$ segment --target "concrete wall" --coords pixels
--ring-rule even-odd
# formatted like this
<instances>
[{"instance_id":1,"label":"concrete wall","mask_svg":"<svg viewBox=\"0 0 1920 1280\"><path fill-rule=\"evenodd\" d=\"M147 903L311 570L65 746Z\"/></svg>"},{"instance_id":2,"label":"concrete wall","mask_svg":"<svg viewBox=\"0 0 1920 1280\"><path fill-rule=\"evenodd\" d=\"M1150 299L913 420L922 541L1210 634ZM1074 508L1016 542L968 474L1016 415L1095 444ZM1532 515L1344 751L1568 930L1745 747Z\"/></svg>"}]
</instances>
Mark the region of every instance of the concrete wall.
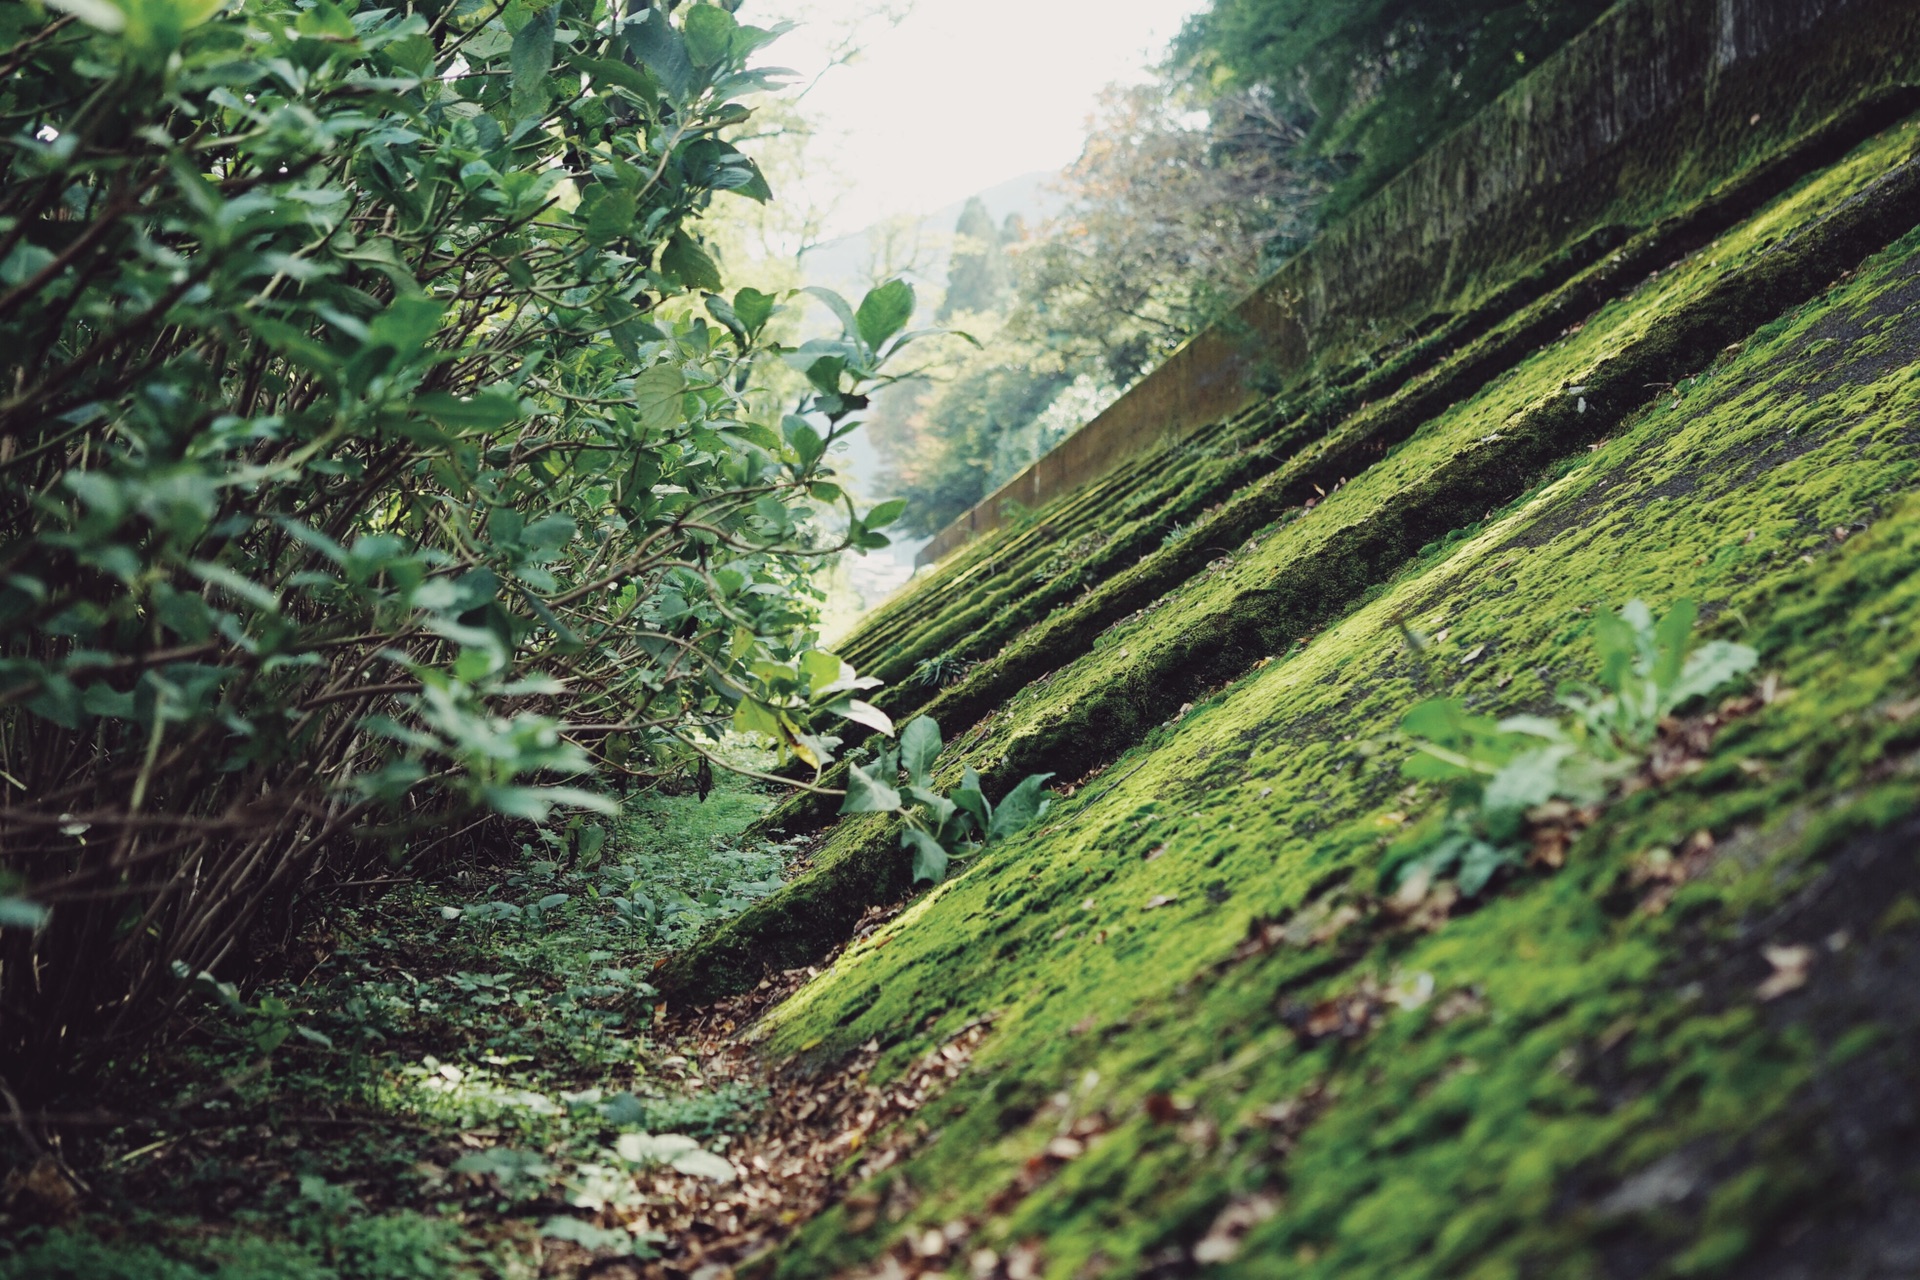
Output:
<instances>
[{"instance_id":1,"label":"concrete wall","mask_svg":"<svg viewBox=\"0 0 1920 1280\"><path fill-rule=\"evenodd\" d=\"M1196 336L1102 413L934 537L918 556L929 564L1002 521L1011 502L1032 509L1105 473L1126 459L1175 441L1261 397L1372 350L1429 318L1464 309L1600 225L1646 225L1671 205L1696 197L1753 159L1889 84L1913 79L1920 59L1920 4L1912 0L1626 0L1287 264L1222 320Z\"/></svg>"}]
</instances>

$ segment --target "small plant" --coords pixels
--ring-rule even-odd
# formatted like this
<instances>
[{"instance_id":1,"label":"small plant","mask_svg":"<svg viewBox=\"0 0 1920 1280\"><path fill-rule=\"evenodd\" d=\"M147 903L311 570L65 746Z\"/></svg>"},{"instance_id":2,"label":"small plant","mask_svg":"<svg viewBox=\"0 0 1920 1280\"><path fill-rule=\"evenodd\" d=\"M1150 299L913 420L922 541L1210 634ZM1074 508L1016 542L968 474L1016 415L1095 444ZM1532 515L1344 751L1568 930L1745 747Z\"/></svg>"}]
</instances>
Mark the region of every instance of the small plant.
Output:
<instances>
[{"instance_id":1,"label":"small plant","mask_svg":"<svg viewBox=\"0 0 1920 1280\"><path fill-rule=\"evenodd\" d=\"M1697 610L1692 600L1678 601L1656 622L1648 605L1634 599L1617 614L1603 607L1596 616L1592 635L1601 662L1597 683L1565 683L1556 698L1569 714L1561 719L1523 714L1498 720L1470 713L1457 699L1431 699L1409 710L1402 727L1416 738L1416 752L1402 768L1409 778L1449 784L1451 791L1445 819L1390 857L1382 878L1394 890L1451 878L1463 897L1478 894L1501 868L1520 864L1528 813L1556 800L1581 807L1602 802L1613 786L1635 771L1655 741L1661 721L1695 698L1712 693L1753 668L1758 656L1749 646L1716 640L1689 651Z\"/></svg>"},{"instance_id":2,"label":"small plant","mask_svg":"<svg viewBox=\"0 0 1920 1280\"><path fill-rule=\"evenodd\" d=\"M1000 505L1000 513L1003 524L1014 531L1024 531L1033 527L1039 522L1039 512L1014 499L1007 499Z\"/></svg>"},{"instance_id":3,"label":"small plant","mask_svg":"<svg viewBox=\"0 0 1920 1280\"><path fill-rule=\"evenodd\" d=\"M223 1031L263 1056L270 1055L292 1036L325 1049L332 1049L332 1041L325 1035L295 1020L295 1012L285 1001L274 995L264 995L252 1006L243 1001L235 984L220 981L207 971L192 975L177 961L174 970L176 978L188 981L229 1019Z\"/></svg>"},{"instance_id":4,"label":"small plant","mask_svg":"<svg viewBox=\"0 0 1920 1280\"><path fill-rule=\"evenodd\" d=\"M995 806L982 792L977 772L966 766L959 788L944 797L932 787L931 770L943 747L939 729L932 717L920 716L902 728L896 747L879 746L871 766L850 765L843 813L894 812L901 816L900 846L913 854L913 878L937 883L945 877L952 858L1018 832L1042 817L1052 802L1042 789L1051 773L1028 775ZM896 785L904 772L905 785Z\"/></svg>"},{"instance_id":5,"label":"small plant","mask_svg":"<svg viewBox=\"0 0 1920 1280\"><path fill-rule=\"evenodd\" d=\"M950 651L944 651L919 661L910 678L914 683L923 687L944 687L953 683L966 674L975 664L962 659Z\"/></svg>"}]
</instances>

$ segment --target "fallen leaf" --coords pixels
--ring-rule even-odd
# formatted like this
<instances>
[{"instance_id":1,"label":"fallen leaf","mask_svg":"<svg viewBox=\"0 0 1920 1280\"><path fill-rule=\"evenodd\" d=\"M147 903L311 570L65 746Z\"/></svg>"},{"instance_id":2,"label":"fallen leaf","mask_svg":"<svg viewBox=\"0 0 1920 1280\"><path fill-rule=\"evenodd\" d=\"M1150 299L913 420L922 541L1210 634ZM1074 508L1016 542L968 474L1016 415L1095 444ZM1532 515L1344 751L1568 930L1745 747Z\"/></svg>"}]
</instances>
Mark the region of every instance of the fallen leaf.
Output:
<instances>
[{"instance_id":1,"label":"fallen leaf","mask_svg":"<svg viewBox=\"0 0 1920 1280\"><path fill-rule=\"evenodd\" d=\"M1281 1207L1277 1197L1263 1194L1231 1201L1218 1215L1205 1234L1192 1248L1193 1261L1204 1266L1230 1262L1239 1252L1242 1239L1252 1227L1273 1217Z\"/></svg>"},{"instance_id":2,"label":"fallen leaf","mask_svg":"<svg viewBox=\"0 0 1920 1280\"><path fill-rule=\"evenodd\" d=\"M1800 988L1806 984L1815 953L1811 947L1803 945L1780 946L1775 945L1762 948L1762 954L1774 970L1756 989L1756 996L1763 1001L1771 1001Z\"/></svg>"},{"instance_id":3,"label":"fallen leaf","mask_svg":"<svg viewBox=\"0 0 1920 1280\"><path fill-rule=\"evenodd\" d=\"M1920 712L1920 698L1912 698L1885 707L1883 713L1888 719L1898 723L1904 723Z\"/></svg>"},{"instance_id":4,"label":"fallen leaf","mask_svg":"<svg viewBox=\"0 0 1920 1280\"><path fill-rule=\"evenodd\" d=\"M1193 1105L1190 1100L1176 1098L1163 1092L1154 1092L1146 1096L1144 1106L1149 1118L1156 1123L1171 1123L1181 1118L1192 1110Z\"/></svg>"}]
</instances>

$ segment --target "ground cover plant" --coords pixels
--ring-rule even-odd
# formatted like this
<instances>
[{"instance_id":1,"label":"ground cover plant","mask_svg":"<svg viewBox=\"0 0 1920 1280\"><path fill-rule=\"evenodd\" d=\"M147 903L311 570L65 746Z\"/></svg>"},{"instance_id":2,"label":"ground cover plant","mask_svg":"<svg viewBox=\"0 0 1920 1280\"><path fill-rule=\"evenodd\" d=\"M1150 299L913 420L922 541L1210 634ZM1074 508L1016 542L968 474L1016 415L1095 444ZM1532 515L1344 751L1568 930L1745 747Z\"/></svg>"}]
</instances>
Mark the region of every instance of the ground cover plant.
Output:
<instances>
[{"instance_id":1,"label":"ground cover plant","mask_svg":"<svg viewBox=\"0 0 1920 1280\"><path fill-rule=\"evenodd\" d=\"M898 816L900 847L912 854L914 881L943 881L954 857L970 857L990 842L1011 837L1045 816L1051 802L1042 789L1052 774L1030 774L1010 789L996 805L982 792L980 776L969 766L964 766L958 786L943 795L934 785L932 772L943 747L939 727L930 717L919 716L902 728L897 745L881 744L872 754L871 762L850 762L847 772L847 794L840 811L847 814L890 813Z\"/></svg>"},{"instance_id":2,"label":"ground cover plant","mask_svg":"<svg viewBox=\"0 0 1920 1280\"><path fill-rule=\"evenodd\" d=\"M1478 894L1500 870L1523 865L1530 821L1571 815L1575 809L1598 805L1643 762L1661 728L1683 705L1711 694L1753 667L1758 657L1750 646L1717 639L1695 650L1690 645L1697 609L1691 600L1678 601L1656 622L1645 601L1633 600L1617 613L1604 607L1595 612L1593 640L1601 666L1592 681L1569 681L1556 694L1563 716L1519 715L1497 719L1472 713L1456 698L1432 698L1409 710L1400 725L1417 747L1402 769L1409 779L1448 784L1449 796L1441 820L1399 844L1382 867L1385 887L1417 901L1432 883L1449 877L1466 898ZM1408 640L1418 651L1427 640L1409 629Z\"/></svg>"},{"instance_id":3,"label":"ground cover plant","mask_svg":"<svg viewBox=\"0 0 1920 1280\"><path fill-rule=\"evenodd\" d=\"M653 1255L660 1234L601 1225L603 1211L647 1204L659 1177L726 1183L738 1176L722 1154L764 1106L766 1090L750 1079L703 1079L673 1032L655 1025L651 964L684 937L776 888L794 849L744 834L771 797L722 773L710 796L643 796L593 840L559 832L504 859L474 860L434 882L402 884L361 905L336 904L299 941L310 961L246 994L244 1005L209 992L194 1008L193 1025L120 1079L127 1093L69 1137L65 1156L88 1171L87 1216L62 1228L59 1182L47 1179L47 1202L11 1186L10 1245L0 1249L0 1275L23 1280L159 1276L428 1278L537 1274L544 1260ZM264 1042L248 1010L275 1008L301 1033Z\"/></svg>"}]
</instances>

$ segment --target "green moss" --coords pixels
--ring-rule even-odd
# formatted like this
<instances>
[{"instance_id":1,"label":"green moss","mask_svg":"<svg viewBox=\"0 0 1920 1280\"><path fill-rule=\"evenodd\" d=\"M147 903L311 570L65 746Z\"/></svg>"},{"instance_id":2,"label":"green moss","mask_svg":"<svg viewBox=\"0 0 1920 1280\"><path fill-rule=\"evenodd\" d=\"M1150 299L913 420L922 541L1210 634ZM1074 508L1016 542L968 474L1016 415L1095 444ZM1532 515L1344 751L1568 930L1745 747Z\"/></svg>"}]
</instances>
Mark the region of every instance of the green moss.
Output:
<instances>
[{"instance_id":1,"label":"green moss","mask_svg":"<svg viewBox=\"0 0 1920 1280\"><path fill-rule=\"evenodd\" d=\"M1728 340L1770 319L1783 301L1802 298L1907 220L1901 205L1920 128L1908 121L1855 149L1422 426L1405 444L1366 466L1383 421L1405 411L1392 403L1357 416L1239 497L1187 540L1209 549L1199 555L1173 547L1112 579L1073 609L1058 614L923 708L951 728L973 726L948 765L965 759L997 786L1036 770L1073 778L1112 760L1133 743L1153 744L1157 727L1260 661L1293 653L1314 632L1364 602L1424 552L1437 552L1545 473L1580 458L1579 447L1618 424L1651 391L1675 404L1709 393L1699 375ZM748 956L770 946L784 963L800 964L869 906L906 892L882 829L835 840L842 850L787 895L747 914L678 963L673 981L692 980L687 994L723 994L728 984L758 979ZM1164 593L1197 560L1229 548L1258 516L1288 518ZM771 821L802 830L829 815L817 801L796 799ZM1343 487L1328 459L1349 458L1359 474ZM1780 320L1746 337L1749 347L1785 334ZM1797 353L1813 367L1832 358L1824 349ZM1434 633L1449 627L1407 615L1403 620ZM1410 383L1406 394L1418 405L1434 395ZM1153 602L1114 626L1121 607ZM1729 545L1712 553L1723 560L1743 551Z\"/></svg>"},{"instance_id":2,"label":"green moss","mask_svg":"<svg viewBox=\"0 0 1920 1280\"><path fill-rule=\"evenodd\" d=\"M1102 546L1068 585L1100 584L1089 596L1052 616L1005 655L929 708L946 719L970 722L1022 685L1083 651L1108 625L1154 601L1286 511L1369 466L1378 455L1448 404L1475 393L1492 371L1508 367L1532 347L1625 286L1743 215L1884 117L1884 109L1870 104L1757 167L1683 216L1668 219L1555 289L1547 287L1619 240L1592 236L1567 252L1566 260L1499 293L1486 311L1459 318L1370 371L1356 387L1327 391L1296 414L1277 399L1243 421L1273 423L1255 448L1248 440L1205 482L1163 464L1156 473L1173 488L1147 491L1171 515L1147 530L1155 535L1200 506L1233 496L1221 510L1209 510L1202 534L1164 551L1145 544L1139 528L1075 523L1069 511L1046 518L1064 543L1093 532ZM959 656L980 658L1058 603L1059 587L1021 595L1016 582L949 601L947 625L899 640L902 657L924 658L964 637ZM1859 185L1894 147L1883 139L1822 180ZM928 705L929 689L891 690L889 707L900 714ZM1298 453L1357 403L1362 409L1310 454ZM1088 510L1111 511L1118 496L1101 481ZM1282 475L1249 489L1247 485L1284 462ZM944 585L929 582L928 599L944 594ZM1135 483L1131 468L1119 492Z\"/></svg>"},{"instance_id":3,"label":"green moss","mask_svg":"<svg viewBox=\"0 0 1920 1280\"><path fill-rule=\"evenodd\" d=\"M1607 429L1655 387L1699 370L1728 336L1737 336L1775 304L1836 270L1815 247L1822 212L1858 209L1852 197L1914 148L1910 126L1885 136L1636 292L1604 308L1581 328L1427 424L1404 445L1254 549L1186 582L1145 619L1111 632L1111 642L1063 670L1025 706L1016 701L976 751L975 762L984 774L1015 776L1043 766L1071 775L1098 764L1204 690L1234 676L1263 655L1273 656L1341 612L1433 536L1455 529L1522 492L1538 469ZM981 689L998 692L1032 670L1026 655L1059 648L1062 627L1042 627L976 680ZM1261 489L1299 493L1316 460L1310 452L1276 473ZM1807 257L1766 251L1788 226L1809 226L1795 238Z\"/></svg>"},{"instance_id":4,"label":"green moss","mask_svg":"<svg viewBox=\"0 0 1920 1280\"><path fill-rule=\"evenodd\" d=\"M1071 1276L1101 1256L1121 1275L1167 1246L1191 1244L1232 1195L1285 1194L1222 1274L1332 1276L1601 1274L1601 1238L1630 1229L1678 1271L1713 1272L1755 1247L1783 1196L1827 1175L1816 1164L1789 1178L1773 1155L1827 1049L1757 1011L1720 956L1740 947L1739 921L1782 900L1823 853L1913 807L1915 783L1886 764L1914 748L1914 733L1878 709L1909 695L1920 652L1920 505L1897 500L1920 468L1913 239L1670 398L1620 423L1611 440L1471 536L1409 561L1384 593L1117 761L1035 834L996 851L840 960L773 1016L769 1051L829 1058L871 1037L886 1045L885 1072L987 1010L997 1029L945 1101L943 1132L902 1172L924 1196L906 1224L858 1238L823 1220L781 1261L784 1275L813 1275L875 1252L894 1230L969 1216L985 1244L1044 1239L1049 1275ZM1537 705L1552 681L1585 669L1585 611L1633 596L1700 599L1719 630L1744 634L1794 694L1735 724L1697 775L1616 804L1557 875L1533 875L1432 935L1357 928L1354 937L1232 961L1253 920L1283 918L1341 876L1364 885L1383 845L1423 801L1402 791L1395 723L1426 686L1498 708ZM1276 1014L1280 1006L1431 973L1436 995L1352 1041L1301 1042ZM1637 852L1706 827L1730 852L1653 918L1617 906L1624 867ZM1071 1115L1099 1111L1112 1123L1088 1151L1002 1214L988 1204ZM1612 1210L1607 1197L1669 1158L1700 1171L1698 1196ZM1210 599L1230 598L1238 565L1168 604L1140 626L1178 630ZM1628 309L1527 380L1600 357L1600 336L1654 323ZM1391 487L1362 507L1364 477L1264 548L1349 503L1377 519ZM1314 1119L1277 1148L1264 1112L1295 1098ZM1443 637L1418 665L1399 640L1396 617ZM1155 1092L1191 1099L1187 1117L1158 1123L1143 1104ZM1865 330L1898 337L1865 358L1846 358ZM1677 307L1704 277L1676 273L1664 297ZM1525 408L1529 390L1507 383L1486 401ZM1394 474L1417 483L1424 436ZM1032 1115L1007 1101L1061 1095ZM1802 221L1840 186L1788 211ZM1764 221L1731 244L1759 244ZM1066 675L1035 695L1052 704ZM1096 655L1133 647L1124 633Z\"/></svg>"}]
</instances>

